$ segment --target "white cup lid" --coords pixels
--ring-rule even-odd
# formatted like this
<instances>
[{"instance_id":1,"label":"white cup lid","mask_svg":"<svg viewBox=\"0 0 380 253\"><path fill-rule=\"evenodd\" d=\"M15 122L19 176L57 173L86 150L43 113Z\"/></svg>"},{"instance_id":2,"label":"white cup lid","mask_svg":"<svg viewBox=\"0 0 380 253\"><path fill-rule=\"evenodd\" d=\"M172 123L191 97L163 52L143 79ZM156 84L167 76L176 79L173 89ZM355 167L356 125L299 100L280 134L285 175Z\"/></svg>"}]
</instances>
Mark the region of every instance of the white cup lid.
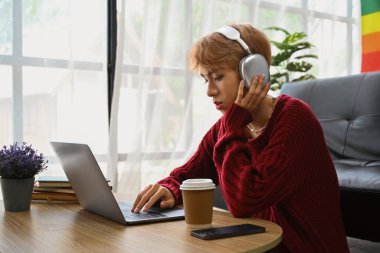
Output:
<instances>
[{"instance_id":1,"label":"white cup lid","mask_svg":"<svg viewBox=\"0 0 380 253\"><path fill-rule=\"evenodd\" d=\"M205 179L199 178L201 179L188 179L182 182L181 186L180 187L181 190L204 190L215 189L215 185L211 179Z\"/></svg>"}]
</instances>

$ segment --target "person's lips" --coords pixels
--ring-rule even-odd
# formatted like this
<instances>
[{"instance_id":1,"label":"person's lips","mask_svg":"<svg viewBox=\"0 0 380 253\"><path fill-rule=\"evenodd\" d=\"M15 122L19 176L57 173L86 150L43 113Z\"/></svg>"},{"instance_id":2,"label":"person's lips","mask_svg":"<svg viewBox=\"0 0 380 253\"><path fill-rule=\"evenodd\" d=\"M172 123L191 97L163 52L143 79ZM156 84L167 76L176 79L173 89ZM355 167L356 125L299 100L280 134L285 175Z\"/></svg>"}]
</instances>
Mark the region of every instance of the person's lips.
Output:
<instances>
[{"instance_id":1,"label":"person's lips","mask_svg":"<svg viewBox=\"0 0 380 253\"><path fill-rule=\"evenodd\" d=\"M220 102L214 102L215 105L217 110L219 110L223 109L223 104Z\"/></svg>"}]
</instances>

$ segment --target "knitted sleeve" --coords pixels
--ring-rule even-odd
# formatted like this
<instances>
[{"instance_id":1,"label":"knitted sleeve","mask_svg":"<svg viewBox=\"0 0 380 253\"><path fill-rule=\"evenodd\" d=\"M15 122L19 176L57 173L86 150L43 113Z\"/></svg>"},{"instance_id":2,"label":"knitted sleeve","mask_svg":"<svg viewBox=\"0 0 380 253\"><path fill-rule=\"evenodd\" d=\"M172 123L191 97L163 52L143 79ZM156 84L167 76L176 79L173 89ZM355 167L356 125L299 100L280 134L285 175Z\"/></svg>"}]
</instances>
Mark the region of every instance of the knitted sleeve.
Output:
<instances>
[{"instance_id":1,"label":"knitted sleeve","mask_svg":"<svg viewBox=\"0 0 380 253\"><path fill-rule=\"evenodd\" d=\"M232 214L237 217L247 217L264 210L282 200L294 192L303 176L299 168L306 156L312 155L304 145L309 145L313 143L313 139L323 138L318 122L309 108L296 101L293 105L287 106L273 124L270 139L262 150L257 149L258 141L254 140L248 141L244 136L244 128L248 118L246 111L234 104L222 118L221 128L225 131L215 146L214 159L219 176L219 182L223 191L223 195Z\"/></svg>"},{"instance_id":2,"label":"knitted sleeve","mask_svg":"<svg viewBox=\"0 0 380 253\"><path fill-rule=\"evenodd\" d=\"M159 181L158 183L163 186L169 189L173 194L175 198L177 204L182 204L182 197L181 192L179 188L182 181L192 178L211 178L216 185L219 185L216 169L214 163L212 159L213 155L214 146L216 142L217 135L220 124L219 120L206 134L203 138L196 151L192 157L183 165L175 169L171 172L169 176Z\"/></svg>"}]
</instances>

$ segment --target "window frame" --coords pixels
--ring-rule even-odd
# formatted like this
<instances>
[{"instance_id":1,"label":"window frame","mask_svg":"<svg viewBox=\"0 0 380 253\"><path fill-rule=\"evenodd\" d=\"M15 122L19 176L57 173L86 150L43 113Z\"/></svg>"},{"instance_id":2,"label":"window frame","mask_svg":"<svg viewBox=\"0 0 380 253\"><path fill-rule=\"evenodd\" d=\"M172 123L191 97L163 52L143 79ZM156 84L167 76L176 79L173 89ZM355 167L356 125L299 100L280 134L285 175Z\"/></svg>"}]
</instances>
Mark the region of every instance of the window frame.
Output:
<instances>
[{"instance_id":1,"label":"window frame","mask_svg":"<svg viewBox=\"0 0 380 253\"><path fill-rule=\"evenodd\" d=\"M23 108L24 104L23 97L23 85L22 68L25 66L40 67L65 68L70 65L77 70L82 70L101 71L103 68L103 62L72 61L66 60L23 56L22 47L23 40L22 33L22 0L12 0L12 55L6 55L0 54L0 63L11 66L12 70L12 109L13 141L22 142L23 140L24 129ZM290 6L286 6L287 12L300 15L303 21L303 28L306 33L308 32L308 18L312 13L313 17L331 20L337 20L347 24L347 73L352 75L353 64L351 59L353 54L352 28L355 23L352 11L353 4L352 0L347 0L347 16L337 16L332 14L311 10L308 7L309 0L302 0L301 7ZM108 122L110 122L112 101L113 97L116 59L117 35L117 0L107 0L107 7L107 77ZM188 69L161 67L155 67L151 73L152 68L149 68L149 73L154 74L166 74L185 78L186 94L186 106L192 107L193 100L191 94L191 88L193 77ZM192 14L193 0L185 0L185 34L186 40L185 48L191 48L192 39ZM249 6L249 16L252 21L254 18L254 12L258 6L274 10L280 10L284 5L268 1L248 0L243 0L240 2ZM144 159L148 160L173 158L172 152L153 152L143 155ZM186 146L191 144L193 128L192 112L189 112L187 121L188 123L186 131ZM122 69L124 74L132 74L139 73L139 65L125 64ZM129 153L118 153L118 161L124 161L127 157ZM175 153L174 157L182 158L186 153L184 151ZM106 155L97 155L98 159L103 162L107 160ZM56 159L49 157L51 161L56 162ZM227 2L229 0L219 0Z\"/></svg>"}]
</instances>

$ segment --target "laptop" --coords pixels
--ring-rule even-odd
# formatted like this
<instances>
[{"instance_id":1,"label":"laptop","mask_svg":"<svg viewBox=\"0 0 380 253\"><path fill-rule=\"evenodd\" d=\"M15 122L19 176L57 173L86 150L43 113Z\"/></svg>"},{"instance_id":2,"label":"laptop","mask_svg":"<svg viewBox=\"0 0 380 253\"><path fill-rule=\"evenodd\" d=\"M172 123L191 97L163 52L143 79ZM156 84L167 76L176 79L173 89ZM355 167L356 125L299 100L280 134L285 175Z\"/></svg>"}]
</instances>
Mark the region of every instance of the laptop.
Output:
<instances>
[{"instance_id":1,"label":"laptop","mask_svg":"<svg viewBox=\"0 0 380 253\"><path fill-rule=\"evenodd\" d=\"M81 206L86 210L102 216L121 224L137 224L154 222L171 220L184 219L184 210L180 208L162 209L158 207L153 207L147 212L135 213L131 211L132 203L117 202L89 146L85 144L58 142L50 142L54 150L58 157L66 175L69 180Z\"/></svg>"}]
</instances>

